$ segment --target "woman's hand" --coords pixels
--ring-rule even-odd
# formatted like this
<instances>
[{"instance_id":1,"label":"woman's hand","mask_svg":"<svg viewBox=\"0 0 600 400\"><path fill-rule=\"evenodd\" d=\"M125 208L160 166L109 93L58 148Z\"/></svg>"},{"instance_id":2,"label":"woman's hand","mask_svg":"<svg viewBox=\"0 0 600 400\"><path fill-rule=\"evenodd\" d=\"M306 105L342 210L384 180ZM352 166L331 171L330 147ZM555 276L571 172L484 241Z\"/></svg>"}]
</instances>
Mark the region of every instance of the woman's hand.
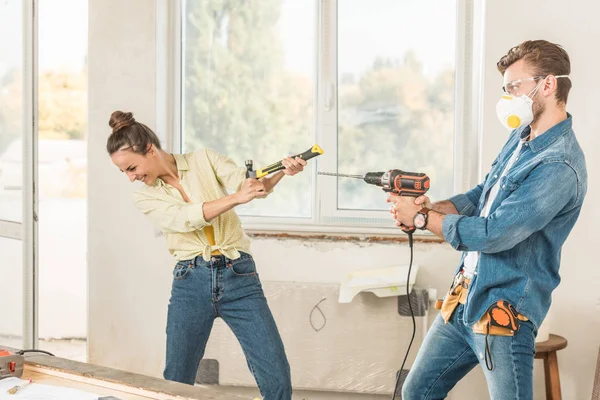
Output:
<instances>
[{"instance_id":1,"label":"woman's hand","mask_svg":"<svg viewBox=\"0 0 600 400\"><path fill-rule=\"evenodd\" d=\"M292 176L302 171L307 164L307 162L299 157L294 158L290 157L287 157L281 160L282 164L285 168L283 171L284 175Z\"/></svg>"},{"instance_id":2,"label":"woman's hand","mask_svg":"<svg viewBox=\"0 0 600 400\"><path fill-rule=\"evenodd\" d=\"M244 204L256 198L262 198L266 196L267 192L263 183L257 180L252 178L247 178L243 183L241 187L236 194L236 202L240 204Z\"/></svg>"}]
</instances>

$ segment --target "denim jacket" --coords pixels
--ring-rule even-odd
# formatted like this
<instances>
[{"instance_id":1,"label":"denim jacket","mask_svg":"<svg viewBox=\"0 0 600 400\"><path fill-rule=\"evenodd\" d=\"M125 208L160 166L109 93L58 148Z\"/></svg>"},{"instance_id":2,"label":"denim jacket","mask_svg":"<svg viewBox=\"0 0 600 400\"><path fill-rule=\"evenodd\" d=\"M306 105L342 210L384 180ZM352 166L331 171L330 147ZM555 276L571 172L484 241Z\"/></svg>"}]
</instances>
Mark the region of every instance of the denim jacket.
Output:
<instances>
[{"instance_id":1,"label":"denim jacket","mask_svg":"<svg viewBox=\"0 0 600 400\"><path fill-rule=\"evenodd\" d=\"M489 191L498 179L521 138L526 138L530 132L529 126L514 130L482 183L466 193L457 195L449 199L460 214L444 216L442 227L444 238L455 249L463 251L480 251L480 256L477 271L470 284L464 315L465 324L472 325L481 318L490 305L500 300L506 300L515 307L517 311L528 317L538 329L550 308L552 291L557 287L560 281L559 269L562 246L578 218L587 189L587 174L584 154L578 143L572 128L572 116L567 114L568 118L534 139L524 143L520 154L512 167L500 181L500 189L487 218L479 216ZM466 254L464 252L456 272L460 271Z\"/></svg>"}]
</instances>

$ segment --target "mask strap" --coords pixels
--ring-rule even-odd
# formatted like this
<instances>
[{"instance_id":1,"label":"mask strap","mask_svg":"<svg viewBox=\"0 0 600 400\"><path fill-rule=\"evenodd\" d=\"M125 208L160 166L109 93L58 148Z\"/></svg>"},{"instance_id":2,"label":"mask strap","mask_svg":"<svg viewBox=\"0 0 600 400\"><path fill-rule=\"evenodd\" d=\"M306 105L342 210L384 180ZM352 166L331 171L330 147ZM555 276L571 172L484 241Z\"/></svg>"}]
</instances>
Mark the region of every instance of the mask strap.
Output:
<instances>
[{"instance_id":1,"label":"mask strap","mask_svg":"<svg viewBox=\"0 0 600 400\"><path fill-rule=\"evenodd\" d=\"M527 96L528 97L531 99L533 99L533 98L539 89L541 85L544 81L543 79Z\"/></svg>"},{"instance_id":2,"label":"mask strap","mask_svg":"<svg viewBox=\"0 0 600 400\"><path fill-rule=\"evenodd\" d=\"M539 89L539 88L545 79L545 76L544 78L528 95L528 97L532 99L535 95ZM567 78L570 76L568 75L555 75L554 77L558 79L559 78Z\"/></svg>"}]
</instances>

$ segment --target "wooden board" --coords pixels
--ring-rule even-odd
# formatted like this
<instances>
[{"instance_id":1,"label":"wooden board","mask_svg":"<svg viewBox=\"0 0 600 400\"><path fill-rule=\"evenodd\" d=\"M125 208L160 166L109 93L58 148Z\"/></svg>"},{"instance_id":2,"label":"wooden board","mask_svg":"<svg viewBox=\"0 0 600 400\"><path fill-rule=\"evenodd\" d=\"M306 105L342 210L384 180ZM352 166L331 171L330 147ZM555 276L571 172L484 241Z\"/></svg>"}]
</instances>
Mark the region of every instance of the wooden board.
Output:
<instances>
[{"instance_id":1,"label":"wooden board","mask_svg":"<svg viewBox=\"0 0 600 400\"><path fill-rule=\"evenodd\" d=\"M100 386L97 384L88 383L75 380L64 377L60 377L40 372L36 372L26 369L23 376L23 379L32 379L34 383L39 383L47 385L64 387L76 389L97 394L101 396L112 396L123 399L136 400L140 400L157 399L157 397L150 397L134 395L120 390L106 388L104 385Z\"/></svg>"},{"instance_id":2,"label":"wooden board","mask_svg":"<svg viewBox=\"0 0 600 400\"><path fill-rule=\"evenodd\" d=\"M112 384L107 385L107 382L100 381L74 375L64 374L58 374L51 370L50 371L37 368L26 367L22 379L32 379L33 382L47 385L65 387L84 391L97 394L101 396L113 396L123 400L137 400L160 399L165 399L168 397L158 397L157 393L146 392L142 395L132 393L132 390L122 385Z\"/></svg>"},{"instance_id":3,"label":"wooden board","mask_svg":"<svg viewBox=\"0 0 600 400\"><path fill-rule=\"evenodd\" d=\"M90 364L77 362L45 355L39 356L26 355L23 379L32 379L34 383L64 387L80 390L96 394L100 396L113 396L122 400L242 400L252 400L249 398L227 393L223 386L201 385L192 386L157 378Z\"/></svg>"}]
</instances>

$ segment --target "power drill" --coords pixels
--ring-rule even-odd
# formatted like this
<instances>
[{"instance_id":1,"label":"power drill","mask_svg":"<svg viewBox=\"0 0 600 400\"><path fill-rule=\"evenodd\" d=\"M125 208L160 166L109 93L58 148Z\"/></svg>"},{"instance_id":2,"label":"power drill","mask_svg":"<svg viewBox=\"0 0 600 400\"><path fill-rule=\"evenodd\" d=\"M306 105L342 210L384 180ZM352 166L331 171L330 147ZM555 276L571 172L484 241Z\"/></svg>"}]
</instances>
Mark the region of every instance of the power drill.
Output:
<instances>
[{"instance_id":1,"label":"power drill","mask_svg":"<svg viewBox=\"0 0 600 400\"><path fill-rule=\"evenodd\" d=\"M419 173L407 172L397 169L393 169L385 172L368 172L363 178L365 182L382 187L384 192L390 192L397 195L417 197L425 194L430 189L430 178L424 173Z\"/></svg>"},{"instance_id":2,"label":"power drill","mask_svg":"<svg viewBox=\"0 0 600 400\"><path fill-rule=\"evenodd\" d=\"M408 172L397 169L392 169L385 172L369 172L365 175L355 175L321 172L317 174L324 175L362 179L367 183L382 187L383 191L392 193L396 195L417 197L425 194L430 189L430 178L424 173L418 173Z\"/></svg>"},{"instance_id":3,"label":"power drill","mask_svg":"<svg viewBox=\"0 0 600 400\"><path fill-rule=\"evenodd\" d=\"M401 196L405 196L418 197L425 194L430 189L430 178L424 173L418 173L408 172L397 169L392 169L385 172L369 172L365 175L356 175L321 172L317 174L324 175L359 179L363 179L366 183L382 187L383 191ZM404 227L403 231L409 234L409 239L412 245L412 234L416 229L409 230Z\"/></svg>"}]
</instances>

